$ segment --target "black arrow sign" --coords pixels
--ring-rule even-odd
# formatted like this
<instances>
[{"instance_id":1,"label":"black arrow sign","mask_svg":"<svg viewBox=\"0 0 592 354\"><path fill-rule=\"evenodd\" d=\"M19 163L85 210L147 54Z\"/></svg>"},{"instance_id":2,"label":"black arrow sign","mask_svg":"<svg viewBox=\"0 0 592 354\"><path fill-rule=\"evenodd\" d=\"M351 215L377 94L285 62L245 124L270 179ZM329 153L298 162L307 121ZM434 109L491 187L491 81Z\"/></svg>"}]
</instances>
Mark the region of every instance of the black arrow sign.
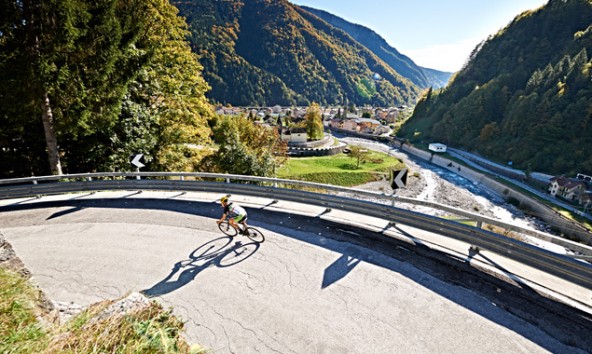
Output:
<instances>
[{"instance_id":1,"label":"black arrow sign","mask_svg":"<svg viewBox=\"0 0 592 354\"><path fill-rule=\"evenodd\" d=\"M145 166L140 160L142 159L143 155L144 154L137 154L135 155L134 155L131 161L131 165L132 164L138 168L138 169L143 167Z\"/></svg>"},{"instance_id":2,"label":"black arrow sign","mask_svg":"<svg viewBox=\"0 0 592 354\"><path fill-rule=\"evenodd\" d=\"M396 189L405 187L407 179L407 175L408 171L407 169L403 169L401 170L391 170L390 179L390 184L392 189Z\"/></svg>"}]
</instances>

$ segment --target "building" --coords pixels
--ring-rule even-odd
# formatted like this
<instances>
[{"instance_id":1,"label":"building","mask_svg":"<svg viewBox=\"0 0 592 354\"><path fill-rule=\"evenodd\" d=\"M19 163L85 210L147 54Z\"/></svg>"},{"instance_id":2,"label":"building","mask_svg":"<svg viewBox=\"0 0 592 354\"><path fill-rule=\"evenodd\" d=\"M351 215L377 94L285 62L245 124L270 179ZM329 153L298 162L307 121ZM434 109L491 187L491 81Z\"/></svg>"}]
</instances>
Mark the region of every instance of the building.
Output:
<instances>
[{"instance_id":1,"label":"building","mask_svg":"<svg viewBox=\"0 0 592 354\"><path fill-rule=\"evenodd\" d=\"M341 123L340 128L353 131L356 131L358 126L354 119L344 119L346 120L342 120Z\"/></svg>"},{"instance_id":2,"label":"building","mask_svg":"<svg viewBox=\"0 0 592 354\"><path fill-rule=\"evenodd\" d=\"M436 152L442 152L442 153L446 152L447 148L448 147L444 144L440 143L432 143L430 144L429 145L429 150Z\"/></svg>"},{"instance_id":3,"label":"building","mask_svg":"<svg viewBox=\"0 0 592 354\"><path fill-rule=\"evenodd\" d=\"M380 122L374 119L366 118L358 118L353 121L355 122L357 126L356 130L363 133L374 133L374 131L377 127L382 126Z\"/></svg>"},{"instance_id":4,"label":"building","mask_svg":"<svg viewBox=\"0 0 592 354\"><path fill-rule=\"evenodd\" d=\"M280 128L280 136L281 140L290 143L306 143L308 139L308 134L307 136L306 128Z\"/></svg>"},{"instance_id":5,"label":"building","mask_svg":"<svg viewBox=\"0 0 592 354\"><path fill-rule=\"evenodd\" d=\"M576 179L582 180L589 183L592 182L592 176L587 175L579 173L577 173Z\"/></svg>"},{"instance_id":6,"label":"building","mask_svg":"<svg viewBox=\"0 0 592 354\"><path fill-rule=\"evenodd\" d=\"M558 176L551 179L551 183L549 187L549 192L552 196L559 197L566 200L574 202L579 202L585 192L586 186L584 182L580 180L568 178L563 176Z\"/></svg>"},{"instance_id":7,"label":"building","mask_svg":"<svg viewBox=\"0 0 592 354\"><path fill-rule=\"evenodd\" d=\"M587 191L583 193L582 194L579 199L579 204L583 206L584 207L584 211L592 209L592 191Z\"/></svg>"}]
</instances>

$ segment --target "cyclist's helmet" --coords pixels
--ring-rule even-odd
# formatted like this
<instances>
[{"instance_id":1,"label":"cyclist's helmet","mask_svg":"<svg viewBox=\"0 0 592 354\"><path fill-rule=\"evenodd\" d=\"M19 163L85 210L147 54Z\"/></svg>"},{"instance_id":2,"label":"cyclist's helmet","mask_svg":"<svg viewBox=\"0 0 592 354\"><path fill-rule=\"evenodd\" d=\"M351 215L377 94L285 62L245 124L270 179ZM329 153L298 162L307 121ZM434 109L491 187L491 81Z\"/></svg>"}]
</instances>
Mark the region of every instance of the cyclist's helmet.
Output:
<instances>
[{"instance_id":1,"label":"cyclist's helmet","mask_svg":"<svg viewBox=\"0 0 592 354\"><path fill-rule=\"evenodd\" d=\"M228 196L223 196L220 200L221 203L227 203L228 201Z\"/></svg>"}]
</instances>

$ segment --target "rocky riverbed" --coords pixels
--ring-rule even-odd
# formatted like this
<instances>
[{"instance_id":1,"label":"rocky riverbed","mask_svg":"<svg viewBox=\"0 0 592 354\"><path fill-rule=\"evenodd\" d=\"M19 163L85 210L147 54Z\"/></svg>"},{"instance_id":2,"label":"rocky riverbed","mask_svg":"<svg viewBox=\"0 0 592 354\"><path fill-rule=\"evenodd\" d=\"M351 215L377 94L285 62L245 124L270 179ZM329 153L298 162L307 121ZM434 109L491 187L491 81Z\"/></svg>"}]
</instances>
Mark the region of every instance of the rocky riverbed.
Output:
<instances>
[{"instance_id":1,"label":"rocky riverbed","mask_svg":"<svg viewBox=\"0 0 592 354\"><path fill-rule=\"evenodd\" d=\"M536 218L526 215L513 205L506 203L502 197L457 175L421 161L416 160L401 151L390 151L390 153L403 161L409 170L406 186L395 191L397 196L411 198L442 204L495 219L518 226L546 232L550 231L548 225ZM390 187L388 180L367 183L354 188L390 194L394 192ZM350 144L360 144L367 148L378 151L386 152L390 150L386 145L353 138L345 138L344 141ZM400 207L432 215L441 216L449 213L438 210L410 204L399 204ZM564 253L566 249L527 236L528 242L557 252Z\"/></svg>"}]
</instances>

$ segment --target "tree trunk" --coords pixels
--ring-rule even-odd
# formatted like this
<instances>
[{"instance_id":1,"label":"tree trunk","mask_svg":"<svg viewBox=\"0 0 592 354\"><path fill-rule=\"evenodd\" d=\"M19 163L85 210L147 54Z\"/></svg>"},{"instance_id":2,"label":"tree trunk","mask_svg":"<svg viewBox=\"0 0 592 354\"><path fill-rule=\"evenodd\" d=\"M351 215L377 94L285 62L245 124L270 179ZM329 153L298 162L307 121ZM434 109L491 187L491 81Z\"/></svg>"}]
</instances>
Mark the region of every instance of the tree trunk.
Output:
<instances>
[{"instance_id":1,"label":"tree trunk","mask_svg":"<svg viewBox=\"0 0 592 354\"><path fill-rule=\"evenodd\" d=\"M48 155L51 173L55 175L62 175L62 170L60 161L56 135L55 133L53 115L51 108L50 101L47 92L45 92L44 97L41 104L42 112L42 121L43 123Z\"/></svg>"},{"instance_id":2,"label":"tree trunk","mask_svg":"<svg viewBox=\"0 0 592 354\"><path fill-rule=\"evenodd\" d=\"M48 94L42 83L35 80L31 80L31 95L37 99L41 93L44 96L40 103L40 107L42 111L42 119L44 130L51 173L55 175L61 175L62 172L54 125L53 115ZM26 26L27 36L28 37L26 43L30 61L32 66L38 66L41 58L41 52L39 36L42 35L41 30L41 8L42 2L33 0L22 0L24 21ZM33 69L32 73L33 77L37 78L37 70Z\"/></svg>"}]
</instances>

